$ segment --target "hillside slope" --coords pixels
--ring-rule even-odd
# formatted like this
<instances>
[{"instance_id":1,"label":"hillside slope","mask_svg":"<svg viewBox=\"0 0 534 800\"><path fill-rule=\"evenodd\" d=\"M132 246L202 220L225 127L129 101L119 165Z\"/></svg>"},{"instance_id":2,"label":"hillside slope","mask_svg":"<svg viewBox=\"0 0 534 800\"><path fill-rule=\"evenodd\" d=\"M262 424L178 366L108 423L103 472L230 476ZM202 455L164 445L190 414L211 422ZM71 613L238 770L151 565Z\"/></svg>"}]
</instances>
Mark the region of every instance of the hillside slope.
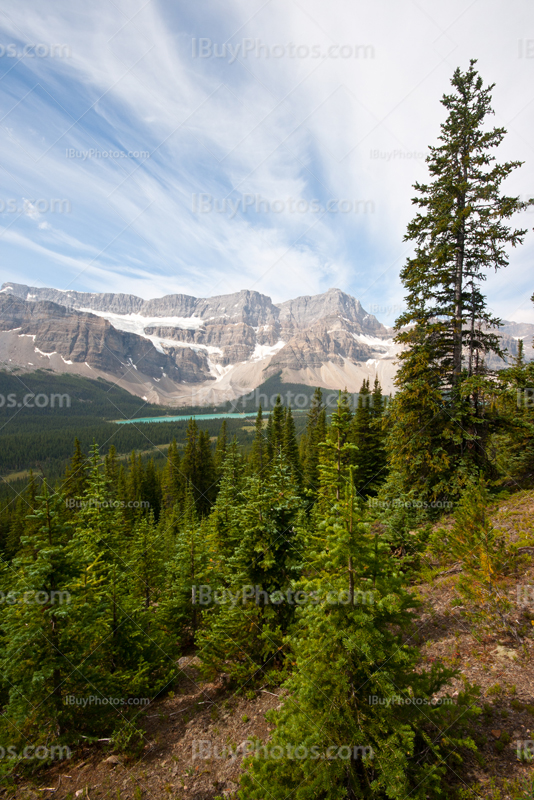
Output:
<instances>
[{"instance_id":1,"label":"hillside slope","mask_svg":"<svg viewBox=\"0 0 534 800\"><path fill-rule=\"evenodd\" d=\"M179 658L180 681L176 694L151 702L146 709L118 711L119 722L134 718L144 731L141 754L135 757L113 752L112 744L106 741L77 749L69 763L59 764L31 781L25 780L7 796L23 800L52 795L58 800L81 797L133 800L167 797L188 800L214 800L218 797L235 797L243 756L250 740L267 741L273 726L264 716L285 701L283 689L263 689L238 696L226 685L224 674L212 684L201 680L196 656L190 655ZM480 685L479 705L483 710L472 730L479 750L455 774L457 797L483 797L487 800L503 800L532 797L518 787L532 786L532 764L518 760L517 752L529 747L534 737L534 685L532 679L534 644L530 630L521 643L496 630L486 633L472 627L455 599L459 565L441 562L429 553L426 558L427 580L412 587L423 603L406 641L421 647L423 667L439 659L459 669L461 674L447 689L455 698L466 683ZM491 508L491 519L510 545L534 546L534 491L519 492ZM518 595L518 586L534 586L534 553L528 554L521 572L508 578L507 590L513 602ZM534 606L517 605L517 622L527 631L534 616Z\"/></svg>"}]
</instances>

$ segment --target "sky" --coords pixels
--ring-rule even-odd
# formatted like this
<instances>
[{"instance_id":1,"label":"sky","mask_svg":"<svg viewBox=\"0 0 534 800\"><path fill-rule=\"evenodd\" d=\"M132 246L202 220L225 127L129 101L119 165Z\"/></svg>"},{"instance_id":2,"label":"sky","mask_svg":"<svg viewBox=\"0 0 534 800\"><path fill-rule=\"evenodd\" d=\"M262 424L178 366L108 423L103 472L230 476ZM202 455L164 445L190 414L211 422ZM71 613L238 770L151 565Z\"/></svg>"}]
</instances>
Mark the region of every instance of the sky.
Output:
<instances>
[{"instance_id":1,"label":"sky","mask_svg":"<svg viewBox=\"0 0 534 800\"><path fill-rule=\"evenodd\" d=\"M195 3L154 0L24 0L4 0L0 14L0 115L2 134L0 161L0 280L81 291L126 292L149 298L177 292L203 297L249 289L269 295L275 302L338 288L356 297L385 324L391 325L404 307L399 273L412 247L402 239L415 212L413 182L425 180L428 146L436 143L446 113L440 101L457 66L465 70L473 57L486 84L494 83L492 123L508 129L497 158L525 161L505 183L506 192L526 198L534 195L534 11L531 0L420 0L328 0L199 0ZM491 310L504 319L533 323L534 259L534 208L516 217L516 225L530 229L523 246L510 251L510 267L487 277L486 289Z\"/></svg>"}]
</instances>

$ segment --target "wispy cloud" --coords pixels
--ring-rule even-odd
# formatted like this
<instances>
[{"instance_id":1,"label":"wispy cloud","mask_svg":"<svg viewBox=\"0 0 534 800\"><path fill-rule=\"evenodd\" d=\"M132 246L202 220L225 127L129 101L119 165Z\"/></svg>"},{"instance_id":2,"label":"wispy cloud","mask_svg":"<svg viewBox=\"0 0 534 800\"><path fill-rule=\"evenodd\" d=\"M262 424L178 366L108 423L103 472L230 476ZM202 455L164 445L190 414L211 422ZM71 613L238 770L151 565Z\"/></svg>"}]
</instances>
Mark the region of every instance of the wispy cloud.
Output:
<instances>
[{"instance_id":1,"label":"wispy cloud","mask_svg":"<svg viewBox=\"0 0 534 800\"><path fill-rule=\"evenodd\" d=\"M383 5L358 2L231 0L186 6L152 0L83 3L60 0L46 10L35 0L21 4L7 0L0 15L0 44L22 51L25 45L42 45L25 57L0 56L1 125L4 136L0 201L13 200L22 213L3 210L3 279L82 290L131 291L146 297L180 291L201 296L251 287L271 295L276 301L337 286L360 297L364 304L395 308L403 302L398 274L407 250L402 237L412 213L413 181L424 178L426 146L436 141L443 112L439 100L455 67L476 56L484 80L495 83L496 122L510 129L501 155L527 161L510 185L518 194L534 194L532 127L534 119L534 58L527 59L530 11L528 0L441 4L436 0ZM512 252L510 271L487 282L490 299L500 315L529 314L527 268L534 252L531 234L524 248ZM44 54L53 45L65 48Z\"/></svg>"}]
</instances>

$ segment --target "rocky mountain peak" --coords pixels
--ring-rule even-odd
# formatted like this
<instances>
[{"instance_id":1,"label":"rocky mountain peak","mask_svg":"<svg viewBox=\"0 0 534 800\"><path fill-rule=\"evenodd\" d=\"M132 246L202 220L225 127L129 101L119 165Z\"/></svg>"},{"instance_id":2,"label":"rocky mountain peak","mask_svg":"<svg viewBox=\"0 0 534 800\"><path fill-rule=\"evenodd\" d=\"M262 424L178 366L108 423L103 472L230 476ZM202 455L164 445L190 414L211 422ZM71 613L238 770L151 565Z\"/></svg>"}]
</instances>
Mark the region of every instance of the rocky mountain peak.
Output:
<instances>
[{"instance_id":1,"label":"rocky mountain peak","mask_svg":"<svg viewBox=\"0 0 534 800\"><path fill-rule=\"evenodd\" d=\"M322 319L336 317L353 324L361 331L383 336L387 334L386 328L372 315L366 313L361 304L357 299L336 288L331 288L325 293L312 296L303 296L278 304L280 323L285 326L302 329L310 327Z\"/></svg>"}]
</instances>

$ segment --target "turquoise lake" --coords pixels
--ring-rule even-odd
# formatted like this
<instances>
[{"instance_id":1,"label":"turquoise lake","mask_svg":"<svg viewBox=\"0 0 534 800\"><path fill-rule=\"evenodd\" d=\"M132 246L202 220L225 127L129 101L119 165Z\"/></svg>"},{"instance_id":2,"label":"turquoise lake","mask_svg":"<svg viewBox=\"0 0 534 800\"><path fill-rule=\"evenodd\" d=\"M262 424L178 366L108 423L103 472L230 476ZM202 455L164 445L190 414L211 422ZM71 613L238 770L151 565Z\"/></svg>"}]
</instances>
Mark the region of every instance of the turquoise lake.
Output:
<instances>
[{"instance_id":1,"label":"turquoise lake","mask_svg":"<svg viewBox=\"0 0 534 800\"><path fill-rule=\"evenodd\" d=\"M255 417L257 412L235 413L231 413L210 414L190 415L163 417L153 417L118 420L112 421L118 424L172 422L183 421L187 421L192 418L196 420L231 419Z\"/></svg>"}]
</instances>

